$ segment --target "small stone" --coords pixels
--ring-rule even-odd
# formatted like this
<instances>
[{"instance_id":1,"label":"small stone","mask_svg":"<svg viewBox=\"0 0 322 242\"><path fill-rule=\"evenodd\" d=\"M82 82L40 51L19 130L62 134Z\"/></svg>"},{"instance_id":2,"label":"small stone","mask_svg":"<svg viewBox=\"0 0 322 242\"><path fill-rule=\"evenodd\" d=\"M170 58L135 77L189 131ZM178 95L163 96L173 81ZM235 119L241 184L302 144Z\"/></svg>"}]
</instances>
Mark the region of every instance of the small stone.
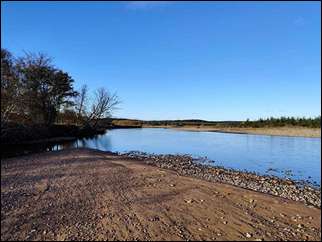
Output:
<instances>
[{"instance_id":1,"label":"small stone","mask_svg":"<svg viewBox=\"0 0 322 242\"><path fill-rule=\"evenodd\" d=\"M248 233L246 233L246 237L249 238L253 237L252 236L252 234Z\"/></svg>"},{"instance_id":2,"label":"small stone","mask_svg":"<svg viewBox=\"0 0 322 242\"><path fill-rule=\"evenodd\" d=\"M170 184L170 187L175 187L175 185L174 184Z\"/></svg>"},{"instance_id":3,"label":"small stone","mask_svg":"<svg viewBox=\"0 0 322 242\"><path fill-rule=\"evenodd\" d=\"M184 201L189 204L193 202L193 200L191 199L186 200Z\"/></svg>"},{"instance_id":4,"label":"small stone","mask_svg":"<svg viewBox=\"0 0 322 242\"><path fill-rule=\"evenodd\" d=\"M223 221L223 224L227 224L228 222L227 221Z\"/></svg>"}]
</instances>

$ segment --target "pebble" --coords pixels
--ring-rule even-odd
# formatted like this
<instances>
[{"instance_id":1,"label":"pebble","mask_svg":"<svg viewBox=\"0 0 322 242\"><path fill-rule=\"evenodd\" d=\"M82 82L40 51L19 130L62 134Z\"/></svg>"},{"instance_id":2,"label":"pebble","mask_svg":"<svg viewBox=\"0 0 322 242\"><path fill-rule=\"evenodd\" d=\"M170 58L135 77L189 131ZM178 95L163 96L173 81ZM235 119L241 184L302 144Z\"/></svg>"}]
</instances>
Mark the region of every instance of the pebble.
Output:
<instances>
[{"instance_id":1,"label":"pebble","mask_svg":"<svg viewBox=\"0 0 322 242\"><path fill-rule=\"evenodd\" d=\"M246 237L249 238L253 237L252 236L252 234L248 233L246 233Z\"/></svg>"}]
</instances>

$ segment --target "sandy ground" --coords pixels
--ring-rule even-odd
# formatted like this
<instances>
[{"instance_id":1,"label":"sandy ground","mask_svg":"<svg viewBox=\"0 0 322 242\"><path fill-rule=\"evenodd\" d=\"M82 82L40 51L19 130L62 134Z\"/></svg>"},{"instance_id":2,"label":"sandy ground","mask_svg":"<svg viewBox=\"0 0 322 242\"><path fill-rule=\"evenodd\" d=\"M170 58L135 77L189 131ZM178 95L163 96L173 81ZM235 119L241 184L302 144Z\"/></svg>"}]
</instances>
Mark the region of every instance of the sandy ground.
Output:
<instances>
[{"instance_id":1,"label":"sandy ground","mask_svg":"<svg viewBox=\"0 0 322 242\"><path fill-rule=\"evenodd\" d=\"M321 137L321 129L319 128L312 128L298 127L294 128L290 127L266 128L216 128L206 127L200 126L202 127L173 127L173 128L181 130L192 131L202 131L219 132L238 133L255 134L264 135L283 136L287 136L308 137Z\"/></svg>"},{"instance_id":2,"label":"sandy ground","mask_svg":"<svg viewBox=\"0 0 322 242\"><path fill-rule=\"evenodd\" d=\"M146 165L138 161L128 159L104 152L87 149L67 150L30 155L1 161L1 240L169 240L321 240L321 210L313 207L308 207L300 203L227 185L199 180L195 178L179 176L175 172Z\"/></svg>"}]
</instances>

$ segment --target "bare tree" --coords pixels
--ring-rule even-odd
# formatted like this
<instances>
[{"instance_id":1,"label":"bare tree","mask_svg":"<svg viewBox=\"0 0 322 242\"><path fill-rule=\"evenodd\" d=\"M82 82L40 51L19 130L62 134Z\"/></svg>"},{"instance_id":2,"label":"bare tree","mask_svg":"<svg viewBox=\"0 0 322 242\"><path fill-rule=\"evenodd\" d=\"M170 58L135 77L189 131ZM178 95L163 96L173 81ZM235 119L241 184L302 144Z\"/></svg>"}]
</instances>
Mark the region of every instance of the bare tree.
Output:
<instances>
[{"instance_id":1,"label":"bare tree","mask_svg":"<svg viewBox=\"0 0 322 242\"><path fill-rule=\"evenodd\" d=\"M86 117L87 108L88 96L88 90L87 85L83 85L80 90L78 95L76 97L74 103L75 103L75 107L77 122L79 124L84 122L84 117Z\"/></svg>"},{"instance_id":2,"label":"bare tree","mask_svg":"<svg viewBox=\"0 0 322 242\"><path fill-rule=\"evenodd\" d=\"M96 126L99 119L107 117L110 117L112 113L117 107L120 103L120 101L116 93L112 94L110 94L107 90L103 88L99 88L95 93L95 98L92 104L89 114L87 115L88 119L88 122L91 122L94 127Z\"/></svg>"}]
</instances>

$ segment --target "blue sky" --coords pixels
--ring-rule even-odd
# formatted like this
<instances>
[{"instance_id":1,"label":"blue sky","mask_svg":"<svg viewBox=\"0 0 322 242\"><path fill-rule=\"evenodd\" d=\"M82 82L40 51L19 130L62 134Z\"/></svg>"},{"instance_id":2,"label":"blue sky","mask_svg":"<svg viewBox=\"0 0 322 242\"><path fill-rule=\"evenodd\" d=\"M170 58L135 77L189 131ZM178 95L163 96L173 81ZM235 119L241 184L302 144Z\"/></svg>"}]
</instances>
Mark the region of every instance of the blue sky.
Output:
<instances>
[{"instance_id":1,"label":"blue sky","mask_svg":"<svg viewBox=\"0 0 322 242\"><path fill-rule=\"evenodd\" d=\"M19 56L25 51L44 52L53 57L56 65L70 73L75 80L75 86L79 87L86 83L92 91L98 87L106 87L112 92L116 91L122 100L120 108L114 115L118 117L148 119L177 119L196 118L212 120L242 120L273 116L315 116L321 114L321 19L320 2L286 2L282 3L226 2L183 3L162 1L158 3L148 2L121 2L117 3L97 2L1 2L1 46Z\"/></svg>"}]
</instances>

